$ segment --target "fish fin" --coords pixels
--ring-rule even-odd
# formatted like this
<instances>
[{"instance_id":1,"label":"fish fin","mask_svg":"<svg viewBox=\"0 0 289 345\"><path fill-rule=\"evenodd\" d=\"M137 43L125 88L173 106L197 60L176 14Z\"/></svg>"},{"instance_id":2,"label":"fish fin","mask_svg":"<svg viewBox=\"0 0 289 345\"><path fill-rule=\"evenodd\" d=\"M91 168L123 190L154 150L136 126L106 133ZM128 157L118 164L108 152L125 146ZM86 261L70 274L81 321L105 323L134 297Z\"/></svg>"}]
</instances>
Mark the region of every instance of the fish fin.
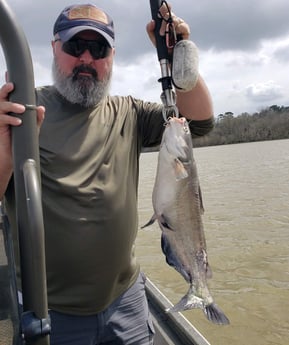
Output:
<instances>
[{"instance_id":1,"label":"fish fin","mask_svg":"<svg viewBox=\"0 0 289 345\"><path fill-rule=\"evenodd\" d=\"M142 229L146 227L151 225L157 220L159 221L161 226L168 230L169 230L173 231L165 217L162 215L159 217L158 217L154 214L150 220L144 225L140 228Z\"/></svg>"},{"instance_id":2,"label":"fish fin","mask_svg":"<svg viewBox=\"0 0 289 345\"><path fill-rule=\"evenodd\" d=\"M175 174L175 176L177 181L184 179L188 177L188 174L185 168L183 163L177 158L175 158L174 161L173 166Z\"/></svg>"},{"instance_id":3,"label":"fish fin","mask_svg":"<svg viewBox=\"0 0 289 345\"><path fill-rule=\"evenodd\" d=\"M191 286L186 295L182 297L180 301L172 307L166 310L168 312L179 312L192 309L198 308L203 309L204 313L209 321L219 325L226 325L230 323L229 319L226 316L222 310L214 303L204 306L204 299L192 294L192 290Z\"/></svg>"},{"instance_id":4,"label":"fish fin","mask_svg":"<svg viewBox=\"0 0 289 345\"><path fill-rule=\"evenodd\" d=\"M162 227L163 227L169 230L174 231L174 229L170 226L168 221L164 215L161 215L160 219L159 220L160 223Z\"/></svg>"},{"instance_id":5,"label":"fish fin","mask_svg":"<svg viewBox=\"0 0 289 345\"><path fill-rule=\"evenodd\" d=\"M203 299L197 296L192 294L192 291L191 286L190 288L186 295L182 297L180 301L172 307L168 309L168 312L178 312L186 310L194 309L198 308L203 309L204 303Z\"/></svg>"},{"instance_id":6,"label":"fish fin","mask_svg":"<svg viewBox=\"0 0 289 345\"><path fill-rule=\"evenodd\" d=\"M161 247L164 254L165 255L167 264L173 267L183 276L185 280L189 283L191 282L191 277L189 273L187 272L182 264L178 259L178 257L174 252L166 235L162 231L161 240Z\"/></svg>"},{"instance_id":7,"label":"fish fin","mask_svg":"<svg viewBox=\"0 0 289 345\"><path fill-rule=\"evenodd\" d=\"M149 221L144 225L140 228L142 229L153 224L157 218L156 217L154 214Z\"/></svg>"},{"instance_id":8,"label":"fish fin","mask_svg":"<svg viewBox=\"0 0 289 345\"><path fill-rule=\"evenodd\" d=\"M200 184L199 186L198 190L199 188L199 193L200 207L201 213L204 214L205 210L204 211L203 201L201 189Z\"/></svg>"},{"instance_id":9,"label":"fish fin","mask_svg":"<svg viewBox=\"0 0 289 345\"><path fill-rule=\"evenodd\" d=\"M206 277L207 279L211 279L213 275L211 268L209 264L207 264L206 269Z\"/></svg>"},{"instance_id":10,"label":"fish fin","mask_svg":"<svg viewBox=\"0 0 289 345\"><path fill-rule=\"evenodd\" d=\"M215 303L212 303L208 305L203 309L206 316L208 320L216 324L223 325L229 324L230 322L229 320L224 313Z\"/></svg>"}]
</instances>

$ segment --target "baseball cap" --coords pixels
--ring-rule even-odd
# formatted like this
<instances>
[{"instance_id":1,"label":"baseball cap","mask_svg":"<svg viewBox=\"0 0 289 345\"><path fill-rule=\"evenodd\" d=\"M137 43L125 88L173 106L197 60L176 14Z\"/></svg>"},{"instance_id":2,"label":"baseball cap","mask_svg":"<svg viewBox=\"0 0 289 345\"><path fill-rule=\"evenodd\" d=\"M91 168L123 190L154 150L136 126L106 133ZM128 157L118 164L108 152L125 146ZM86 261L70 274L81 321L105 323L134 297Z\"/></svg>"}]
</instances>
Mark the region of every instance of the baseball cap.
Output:
<instances>
[{"instance_id":1,"label":"baseball cap","mask_svg":"<svg viewBox=\"0 0 289 345\"><path fill-rule=\"evenodd\" d=\"M56 20L53 30L54 35L57 33L62 41L65 42L72 38L76 34L82 31L87 30L92 30L97 32L103 36L108 42L111 47L115 46L114 45L114 28L112 19L101 9L92 4L79 4L66 7L60 14Z\"/></svg>"}]
</instances>

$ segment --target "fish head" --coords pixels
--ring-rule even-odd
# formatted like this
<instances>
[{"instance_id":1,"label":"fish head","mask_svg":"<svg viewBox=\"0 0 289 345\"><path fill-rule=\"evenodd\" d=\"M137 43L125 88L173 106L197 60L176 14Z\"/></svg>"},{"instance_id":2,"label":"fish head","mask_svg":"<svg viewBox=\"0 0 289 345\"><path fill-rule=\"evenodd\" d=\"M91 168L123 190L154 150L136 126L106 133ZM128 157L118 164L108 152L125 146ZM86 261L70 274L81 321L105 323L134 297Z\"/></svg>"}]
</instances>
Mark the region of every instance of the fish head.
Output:
<instances>
[{"instance_id":1,"label":"fish head","mask_svg":"<svg viewBox=\"0 0 289 345\"><path fill-rule=\"evenodd\" d=\"M189 163L192 158L192 141L191 134L187 120L183 117L179 118L175 117L171 117L168 121L164 132L161 146L166 148L166 150L170 156L179 161L183 163Z\"/></svg>"}]
</instances>

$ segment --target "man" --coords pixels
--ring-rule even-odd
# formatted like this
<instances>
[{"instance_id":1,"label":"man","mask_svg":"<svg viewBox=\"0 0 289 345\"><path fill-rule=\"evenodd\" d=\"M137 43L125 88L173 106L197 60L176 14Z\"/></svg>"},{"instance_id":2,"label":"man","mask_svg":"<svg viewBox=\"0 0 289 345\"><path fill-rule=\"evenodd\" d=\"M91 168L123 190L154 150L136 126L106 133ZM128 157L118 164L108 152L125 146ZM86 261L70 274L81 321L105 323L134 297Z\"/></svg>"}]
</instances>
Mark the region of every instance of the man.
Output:
<instances>
[{"instance_id":1,"label":"man","mask_svg":"<svg viewBox=\"0 0 289 345\"><path fill-rule=\"evenodd\" d=\"M53 68L54 86L39 87L36 91L38 108L37 114L40 131L39 139L43 206L45 232L48 300L52 324L51 345L126 344L153 344L153 330L144 291L144 282L134 255L134 243L137 231L137 192L140 148L159 145L162 135L164 122L160 105L141 101L130 97L113 97L108 95L114 55L114 31L112 19L102 10L91 4L70 6L64 9L55 22L52 46L54 57ZM15 206L13 190L13 169L11 148L10 127L21 125L21 116L25 106L8 101L8 95L13 89L13 83L7 83L0 89L0 198L4 203L12 227L15 231ZM190 92L177 92L177 105L181 115L190 120L192 134L204 135L213 127L211 98L204 82L200 76L197 84ZM179 18L173 16L176 33L184 38L189 38L189 26ZM149 36L154 43L154 21L146 25ZM168 15L165 7L161 9L164 19ZM9 112L17 113L20 117L10 117Z\"/></svg>"}]
</instances>

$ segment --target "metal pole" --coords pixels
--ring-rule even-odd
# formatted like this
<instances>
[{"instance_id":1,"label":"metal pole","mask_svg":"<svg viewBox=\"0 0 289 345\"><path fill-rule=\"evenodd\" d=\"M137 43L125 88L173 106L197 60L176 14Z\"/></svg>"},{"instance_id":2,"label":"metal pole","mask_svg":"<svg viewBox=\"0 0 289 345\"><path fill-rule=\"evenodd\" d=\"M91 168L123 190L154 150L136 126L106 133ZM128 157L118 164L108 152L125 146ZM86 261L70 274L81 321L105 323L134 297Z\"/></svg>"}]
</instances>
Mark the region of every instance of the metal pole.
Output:
<instances>
[{"instance_id":1,"label":"metal pole","mask_svg":"<svg viewBox=\"0 0 289 345\"><path fill-rule=\"evenodd\" d=\"M49 345L49 334L50 327L47 306L46 271L45 266L44 231L41 201L40 183L39 150L36 111L33 106L35 102L34 77L30 51L26 38L15 17L5 1L0 0L0 38L6 61L9 81L14 83L15 88L9 100L26 105L26 110L22 118L22 126L12 127L12 139L14 170L14 178L16 205L16 213L18 229L21 267L21 275L23 299L23 314L22 331L25 337L25 344Z\"/></svg>"}]
</instances>

